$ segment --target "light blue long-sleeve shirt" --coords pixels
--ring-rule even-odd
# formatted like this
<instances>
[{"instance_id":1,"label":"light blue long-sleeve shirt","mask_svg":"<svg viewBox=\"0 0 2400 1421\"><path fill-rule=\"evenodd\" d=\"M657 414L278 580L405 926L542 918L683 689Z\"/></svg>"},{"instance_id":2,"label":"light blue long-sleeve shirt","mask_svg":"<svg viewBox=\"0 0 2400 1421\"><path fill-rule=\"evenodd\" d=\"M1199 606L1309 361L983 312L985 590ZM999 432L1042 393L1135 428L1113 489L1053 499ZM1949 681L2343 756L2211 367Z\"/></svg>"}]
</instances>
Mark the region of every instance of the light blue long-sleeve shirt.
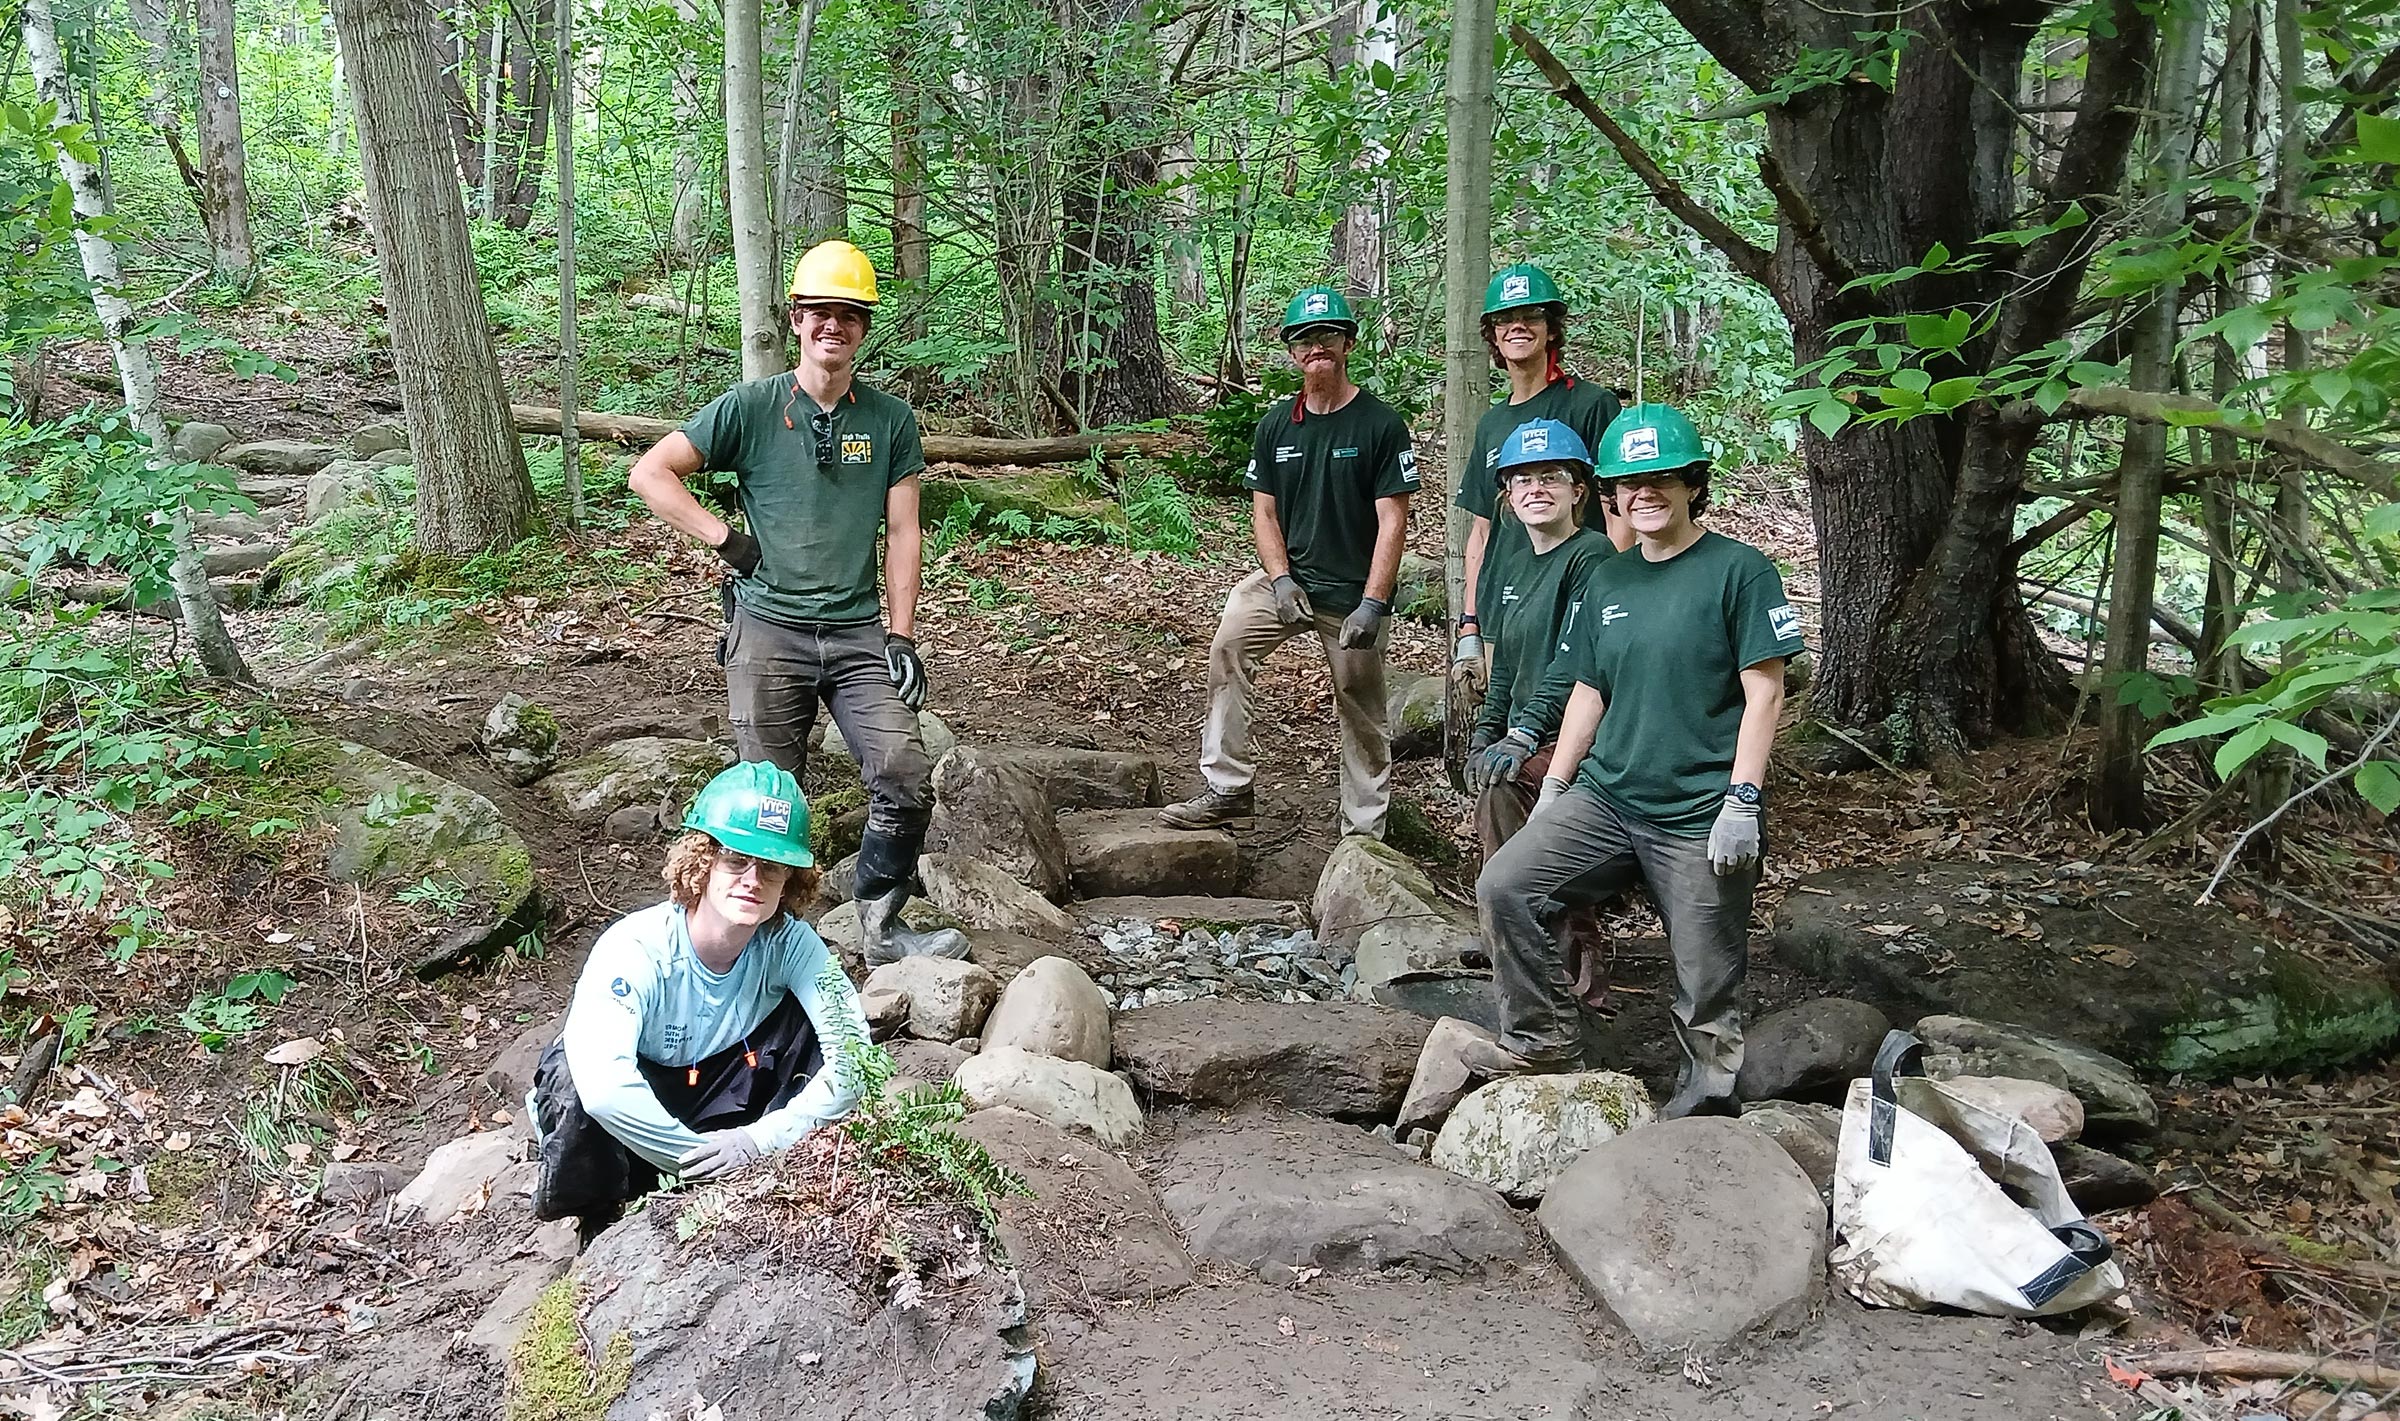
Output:
<instances>
[{"instance_id":1,"label":"light blue long-sleeve shirt","mask_svg":"<svg viewBox=\"0 0 2400 1421\"><path fill-rule=\"evenodd\" d=\"M563 1034L566 1063L585 1110L615 1137L663 1171L672 1172L702 1137L667 1111L640 1072L636 1057L675 1068L694 1064L739 1043L777 1008L786 990L796 997L814 1027L825 1066L789 1103L742 1128L766 1154L785 1149L810 1131L843 1118L858 1101L850 1070L850 1044L867 1041L867 1026L856 993L812 927L786 915L761 928L725 973L704 966L691 942L685 910L664 901L618 921L597 941L578 979Z\"/></svg>"}]
</instances>

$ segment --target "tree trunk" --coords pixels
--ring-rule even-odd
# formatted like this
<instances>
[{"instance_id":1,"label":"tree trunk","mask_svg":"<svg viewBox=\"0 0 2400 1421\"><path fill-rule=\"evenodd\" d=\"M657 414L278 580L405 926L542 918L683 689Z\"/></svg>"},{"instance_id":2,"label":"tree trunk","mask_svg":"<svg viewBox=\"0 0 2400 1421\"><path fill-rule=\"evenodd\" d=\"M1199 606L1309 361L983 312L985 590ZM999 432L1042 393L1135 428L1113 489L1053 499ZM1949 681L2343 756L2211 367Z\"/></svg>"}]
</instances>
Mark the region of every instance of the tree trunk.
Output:
<instances>
[{"instance_id":1,"label":"tree trunk","mask_svg":"<svg viewBox=\"0 0 2400 1421\"><path fill-rule=\"evenodd\" d=\"M205 226L209 213L207 185L183 141L176 77L179 67L175 41L178 32L165 8L166 0L129 0L134 27L143 45L150 81L143 103L145 121L158 133L176 167L179 176ZM61 97L61 113L70 113L73 107L70 99Z\"/></svg>"},{"instance_id":2,"label":"tree trunk","mask_svg":"<svg viewBox=\"0 0 2400 1421\"><path fill-rule=\"evenodd\" d=\"M342 45L353 61L352 86L361 159L394 360L417 478L415 539L419 550L439 557L463 557L520 539L533 524L534 496L490 336L456 172L442 135L440 78L424 40L419 0L333 0L333 14Z\"/></svg>"},{"instance_id":3,"label":"tree trunk","mask_svg":"<svg viewBox=\"0 0 2400 1421\"><path fill-rule=\"evenodd\" d=\"M799 148L808 125L803 113L809 101L807 86L815 31L822 0L803 0L796 18L793 48L785 78L784 99L775 170L774 203L779 241L777 271L788 271L799 253L823 238L812 229L808 201L797 187Z\"/></svg>"},{"instance_id":4,"label":"tree trunk","mask_svg":"<svg viewBox=\"0 0 2400 1421\"><path fill-rule=\"evenodd\" d=\"M774 270L774 227L767 200L768 167L764 133L761 0L727 0L724 11L724 86L728 189L741 318L743 374L746 380L770 377L789 369L784 342L785 323Z\"/></svg>"},{"instance_id":5,"label":"tree trunk","mask_svg":"<svg viewBox=\"0 0 2400 1421\"><path fill-rule=\"evenodd\" d=\"M69 189L77 221L74 233L97 319L114 357L130 422L149 444L151 469L160 470L167 464L168 433L157 403L157 370L146 348L134 335L135 313L121 294L122 276L117 248L105 232L109 215L98 170L61 143L56 145L60 176ZM251 676L227 630L210 589L185 506L179 498L164 513L173 555L169 576L181 617L207 675L221 682L247 683ZM58 42L50 0L24 0L22 19L26 50L38 97L55 105L56 122L63 124L70 109L68 76Z\"/></svg>"},{"instance_id":6,"label":"tree trunk","mask_svg":"<svg viewBox=\"0 0 2400 1421\"><path fill-rule=\"evenodd\" d=\"M1160 168L1168 230L1167 256L1170 268L1170 297L1176 316L1189 318L1208 302L1206 271L1201 259L1201 198L1196 186L1198 164L1194 135L1186 128L1170 140L1163 153Z\"/></svg>"},{"instance_id":7,"label":"tree trunk","mask_svg":"<svg viewBox=\"0 0 2400 1421\"><path fill-rule=\"evenodd\" d=\"M669 240L672 253L680 262L691 262L697 254L699 229L706 210L706 195L701 187L703 167L700 145L704 114L699 68L695 59L687 52L679 54L672 83L675 142L672 163L673 180ZM694 0L675 0L676 15L688 32L698 27L698 11Z\"/></svg>"},{"instance_id":8,"label":"tree trunk","mask_svg":"<svg viewBox=\"0 0 2400 1421\"><path fill-rule=\"evenodd\" d=\"M233 0L198 0L199 105L198 124L206 197L203 209L216 276L245 291L256 277L237 71Z\"/></svg>"},{"instance_id":9,"label":"tree trunk","mask_svg":"<svg viewBox=\"0 0 2400 1421\"><path fill-rule=\"evenodd\" d=\"M901 341L912 341L924 333L925 292L930 280L930 238L926 226L926 159L922 136L922 95L911 71L911 45L905 40L890 51L892 214L894 276L903 284L896 325ZM913 35L913 24L902 31Z\"/></svg>"},{"instance_id":10,"label":"tree trunk","mask_svg":"<svg viewBox=\"0 0 2400 1421\"><path fill-rule=\"evenodd\" d=\"M532 6L530 27L512 3L502 15L507 57L500 155L501 172L496 182L499 222L513 230L523 230L530 224L538 205L551 146L548 132L553 106L554 76L551 51L555 47L554 13L543 0L526 0Z\"/></svg>"},{"instance_id":11,"label":"tree trunk","mask_svg":"<svg viewBox=\"0 0 2400 1421\"><path fill-rule=\"evenodd\" d=\"M1055 427L1058 417L1041 389L1057 339L1057 313L1051 296L1056 238L1056 188L1046 143L993 144L994 245L1004 330L1011 343L1008 366L1009 396L1017 424L1031 432ZM1047 72L1032 68L996 82L1000 131L1046 134L1055 123L1055 82Z\"/></svg>"},{"instance_id":12,"label":"tree trunk","mask_svg":"<svg viewBox=\"0 0 2400 1421\"><path fill-rule=\"evenodd\" d=\"M499 209L498 179L502 77L505 65L505 24L498 11L483 16L489 28L482 47L484 65L480 127L481 139L478 188L478 217L484 221L497 221Z\"/></svg>"},{"instance_id":13,"label":"tree trunk","mask_svg":"<svg viewBox=\"0 0 2400 1421\"><path fill-rule=\"evenodd\" d=\"M568 528L580 529L584 518L577 383L579 351L577 324L574 139L574 0L557 0L555 28L557 44L554 127L557 152L557 212L560 307L559 406L562 412L561 455Z\"/></svg>"},{"instance_id":14,"label":"tree trunk","mask_svg":"<svg viewBox=\"0 0 2400 1421\"><path fill-rule=\"evenodd\" d=\"M1366 190L1364 196L1347 204L1334 227L1331 243L1332 263L1344 273L1346 290L1353 299L1365 302L1375 320L1367 335L1371 342L1388 346L1397 329L1384 307L1387 291L1384 246L1385 215L1389 202L1390 183L1382 174L1391 156L1380 143L1368 142L1354 163L1354 171ZM1331 32L1331 57L1336 70L1353 66L1368 71L1378 64L1397 69L1397 13L1383 0L1352 0L1354 21Z\"/></svg>"},{"instance_id":15,"label":"tree trunk","mask_svg":"<svg viewBox=\"0 0 2400 1421\"><path fill-rule=\"evenodd\" d=\"M326 151L329 158L338 160L344 154L347 114L350 104L347 89L345 62L337 39L329 33L331 56L328 91L328 121L326 135Z\"/></svg>"},{"instance_id":16,"label":"tree trunk","mask_svg":"<svg viewBox=\"0 0 2400 1421\"><path fill-rule=\"evenodd\" d=\"M1445 320L1444 448L1451 489L1463 478L1462 463L1474 450L1474 429L1490 401L1490 358L1480 331L1481 296L1490 274L1491 170L1494 117L1492 61L1497 11L1496 0L1461 0L1454 13L1446 81L1445 110L1448 138L1445 202L1444 312ZM1471 520L1452 511L1445 502L1447 606L1455 612L1464 607L1464 557Z\"/></svg>"}]
</instances>

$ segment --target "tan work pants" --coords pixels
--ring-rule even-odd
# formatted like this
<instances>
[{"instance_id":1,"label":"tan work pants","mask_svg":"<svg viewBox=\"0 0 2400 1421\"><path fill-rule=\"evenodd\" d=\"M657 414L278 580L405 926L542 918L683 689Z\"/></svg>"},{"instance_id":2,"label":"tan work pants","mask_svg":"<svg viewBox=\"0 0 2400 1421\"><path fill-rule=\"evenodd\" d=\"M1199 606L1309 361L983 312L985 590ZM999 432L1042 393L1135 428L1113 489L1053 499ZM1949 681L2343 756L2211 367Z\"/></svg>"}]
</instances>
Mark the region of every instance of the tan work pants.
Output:
<instances>
[{"instance_id":1,"label":"tan work pants","mask_svg":"<svg viewBox=\"0 0 2400 1421\"><path fill-rule=\"evenodd\" d=\"M1277 617L1272 581L1262 569L1246 577L1231 590L1211 648L1208 675L1209 703L1202 743L1201 771L1212 790L1234 792L1250 787L1257 771L1248 746L1256 669L1269 652L1311 628L1285 626ZM1345 831L1381 838L1390 799L1391 756L1386 719L1385 651L1391 625L1387 619L1371 647L1347 651L1338 646L1342 617L1319 611L1312 621L1330 667L1341 740L1341 792Z\"/></svg>"}]
</instances>

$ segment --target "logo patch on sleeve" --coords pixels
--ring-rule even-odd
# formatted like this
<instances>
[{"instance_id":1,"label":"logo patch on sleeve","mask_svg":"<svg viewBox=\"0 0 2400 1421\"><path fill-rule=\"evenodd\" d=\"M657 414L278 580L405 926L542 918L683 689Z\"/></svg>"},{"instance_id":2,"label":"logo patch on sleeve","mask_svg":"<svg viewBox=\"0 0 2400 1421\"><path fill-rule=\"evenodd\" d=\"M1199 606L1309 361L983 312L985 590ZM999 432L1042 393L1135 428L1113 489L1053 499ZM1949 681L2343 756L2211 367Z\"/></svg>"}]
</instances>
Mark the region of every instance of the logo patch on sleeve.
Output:
<instances>
[{"instance_id":1,"label":"logo patch on sleeve","mask_svg":"<svg viewBox=\"0 0 2400 1421\"><path fill-rule=\"evenodd\" d=\"M1503 281L1502 300L1521 300L1527 298L1530 292L1529 276L1520 273L1507 276Z\"/></svg>"},{"instance_id":2,"label":"logo patch on sleeve","mask_svg":"<svg viewBox=\"0 0 2400 1421\"><path fill-rule=\"evenodd\" d=\"M630 996L632 989L628 980L621 976L614 979L610 985L610 990L613 995L621 999Z\"/></svg>"},{"instance_id":3,"label":"logo patch on sleeve","mask_svg":"<svg viewBox=\"0 0 2400 1421\"><path fill-rule=\"evenodd\" d=\"M1801 616L1797 608L1788 604L1769 609L1770 626L1773 637L1778 640L1792 640L1802 638Z\"/></svg>"},{"instance_id":4,"label":"logo patch on sleeve","mask_svg":"<svg viewBox=\"0 0 2400 1421\"><path fill-rule=\"evenodd\" d=\"M874 456L874 444L872 435L865 433L844 433L840 445L840 462L847 464L872 463Z\"/></svg>"},{"instance_id":5,"label":"logo patch on sleeve","mask_svg":"<svg viewBox=\"0 0 2400 1421\"><path fill-rule=\"evenodd\" d=\"M1413 447L1404 447L1399 454L1398 464L1403 483L1414 485L1420 481L1416 469L1416 457Z\"/></svg>"},{"instance_id":6,"label":"logo patch on sleeve","mask_svg":"<svg viewBox=\"0 0 2400 1421\"><path fill-rule=\"evenodd\" d=\"M790 801L778 798L762 798L757 809L755 819L756 826L761 832L780 833L789 833L791 828L792 807Z\"/></svg>"},{"instance_id":7,"label":"logo patch on sleeve","mask_svg":"<svg viewBox=\"0 0 2400 1421\"><path fill-rule=\"evenodd\" d=\"M1658 430L1654 427L1636 427L1627 431L1620 439L1620 460L1627 461L1654 459L1658 456L1659 449Z\"/></svg>"}]
</instances>

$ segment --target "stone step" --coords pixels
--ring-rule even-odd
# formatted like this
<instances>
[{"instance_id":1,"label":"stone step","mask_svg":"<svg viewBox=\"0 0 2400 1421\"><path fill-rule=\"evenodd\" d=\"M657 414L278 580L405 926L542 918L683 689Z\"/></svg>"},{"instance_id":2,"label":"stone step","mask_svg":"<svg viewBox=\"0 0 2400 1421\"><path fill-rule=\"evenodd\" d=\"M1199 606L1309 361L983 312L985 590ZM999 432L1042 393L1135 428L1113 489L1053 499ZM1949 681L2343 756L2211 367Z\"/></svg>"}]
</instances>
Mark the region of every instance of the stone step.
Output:
<instances>
[{"instance_id":1,"label":"stone step","mask_svg":"<svg viewBox=\"0 0 2400 1421\"><path fill-rule=\"evenodd\" d=\"M1195 831L1174 829L1160 822L1152 809L1086 811L1059 815L1058 828L1066 849L1071 884L1077 896L1087 898L1140 894L1229 895L1239 878L1239 849L1231 834L1220 830Z\"/></svg>"},{"instance_id":2,"label":"stone step","mask_svg":"<svg viewBox=\"0 0 2400 1421\"><path fill-rule=\"evenodd\" d=\"M1187 929L1194 927L1241 927L1262 924L1295 929L1309 924L1302 904L1295 901L1246 897L1212 897L1194 894L1100 896L1066 904L1067 911L1084 923L1111 923L1134 919L1147 922L1172 921Z\"/></svg>"}]
</instances>

